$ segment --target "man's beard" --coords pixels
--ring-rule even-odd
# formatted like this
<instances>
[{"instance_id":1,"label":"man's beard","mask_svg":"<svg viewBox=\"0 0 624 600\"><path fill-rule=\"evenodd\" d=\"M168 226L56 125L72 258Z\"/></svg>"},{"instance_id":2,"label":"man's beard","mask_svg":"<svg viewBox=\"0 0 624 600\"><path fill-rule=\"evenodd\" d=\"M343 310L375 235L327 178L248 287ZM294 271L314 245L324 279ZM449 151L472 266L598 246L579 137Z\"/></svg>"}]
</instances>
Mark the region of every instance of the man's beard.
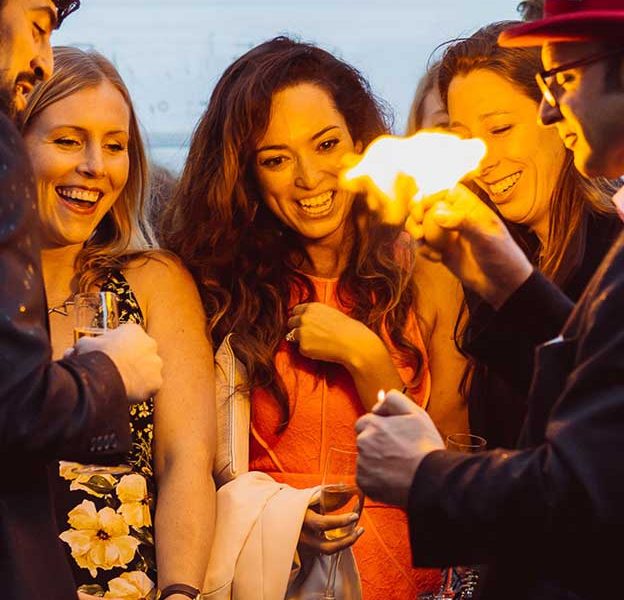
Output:
<instances>
[{"instance_id":1,"label":"man's beard","mask_svg":"<svg viewBox=\"0 0 624 600\"><path fill-rule=\"evenodd\" d=\"M4 113L8 117L15 122L17 121L19 116L15 101L13 87L12 83L3 77L4 73L0 72L0 112Z\"/></svg>"}]
</instances>

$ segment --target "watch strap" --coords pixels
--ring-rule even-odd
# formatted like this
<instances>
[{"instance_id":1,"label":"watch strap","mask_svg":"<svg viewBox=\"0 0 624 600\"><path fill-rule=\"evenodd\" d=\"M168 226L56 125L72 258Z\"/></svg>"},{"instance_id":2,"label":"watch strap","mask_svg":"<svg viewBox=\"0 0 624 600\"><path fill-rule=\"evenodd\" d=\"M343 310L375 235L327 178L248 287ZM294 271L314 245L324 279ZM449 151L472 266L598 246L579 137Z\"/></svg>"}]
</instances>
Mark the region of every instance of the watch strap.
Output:
<instances>
[{"instance_id":1,"label":"watch strap","mask_svg":"<svg viewBox=\"0 0 624 600\"><path fill-rule=\"evenodd\" d=\"M201 594L199 589L184 583L175 583L165 587L160 593L158 597L159 600L164 600L170 596L174 594L180 594L186 596L192 600L197 600Z\"/></svg>"}]
</instances>

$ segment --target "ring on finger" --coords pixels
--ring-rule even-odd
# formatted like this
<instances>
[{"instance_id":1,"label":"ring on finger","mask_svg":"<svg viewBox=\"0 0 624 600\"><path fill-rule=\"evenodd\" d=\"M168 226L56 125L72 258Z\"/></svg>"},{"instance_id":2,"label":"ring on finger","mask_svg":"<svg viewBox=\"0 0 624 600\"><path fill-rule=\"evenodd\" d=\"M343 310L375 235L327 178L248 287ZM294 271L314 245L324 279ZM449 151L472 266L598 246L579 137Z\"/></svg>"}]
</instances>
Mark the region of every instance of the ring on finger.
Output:
<instances>
[{"instance_id":1,"label":"ring on finger","mask_svg":"<svg viewBox=\"0 0 624 600\"><path fill-rule=\"evenodd\" d=\"M294 331L296 330L292 329L286 334L285 339L286 341L292 343L296 342L296 339L294 333Z\"/></svg>"}]
</instances>

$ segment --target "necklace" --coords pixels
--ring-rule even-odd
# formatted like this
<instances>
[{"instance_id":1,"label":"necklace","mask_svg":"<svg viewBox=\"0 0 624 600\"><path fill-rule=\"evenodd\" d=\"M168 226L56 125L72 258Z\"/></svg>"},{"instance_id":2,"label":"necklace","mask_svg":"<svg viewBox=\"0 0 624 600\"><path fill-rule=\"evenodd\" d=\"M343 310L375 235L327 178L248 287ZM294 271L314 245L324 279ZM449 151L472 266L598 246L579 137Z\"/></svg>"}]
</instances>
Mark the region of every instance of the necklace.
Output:
<instances>
[{"instance_id":1,"label":"necklace","mask_svg":"<svg viewBox=\"0 0 624 600\"><path fill-rule=\"evenodd\" d=\"M71 300L67 299L59 304L52 306L48 306L47 311L48 315L55 313L64 316L69 316L68 307L73 305L75 303Z\"/></svg>"}]
</instances>

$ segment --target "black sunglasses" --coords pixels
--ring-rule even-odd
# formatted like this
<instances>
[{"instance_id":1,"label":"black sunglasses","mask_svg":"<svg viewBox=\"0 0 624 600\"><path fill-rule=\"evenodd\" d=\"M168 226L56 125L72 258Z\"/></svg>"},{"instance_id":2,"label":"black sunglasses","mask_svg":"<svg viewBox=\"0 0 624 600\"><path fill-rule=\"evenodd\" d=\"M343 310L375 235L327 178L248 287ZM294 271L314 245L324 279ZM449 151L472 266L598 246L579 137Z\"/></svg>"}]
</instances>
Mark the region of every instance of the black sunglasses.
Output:
<instances>
[{"instance_id":1,"label":"black sunglasses","mask_svg":"<svg viewBox=\"0 0 624 600\"><path fill-rule=\"evenodd\" d=\"M571 62L549 70L542 71L536 74L535 79L542 94L547 103L553 108L557 107L558 103L551 89L548 80L557 74L563 72L576 68L589 65L610 57L616 56L624 53L624 46L615 50L606 51L586 58Z\"/></svg>"}]
</instances>

